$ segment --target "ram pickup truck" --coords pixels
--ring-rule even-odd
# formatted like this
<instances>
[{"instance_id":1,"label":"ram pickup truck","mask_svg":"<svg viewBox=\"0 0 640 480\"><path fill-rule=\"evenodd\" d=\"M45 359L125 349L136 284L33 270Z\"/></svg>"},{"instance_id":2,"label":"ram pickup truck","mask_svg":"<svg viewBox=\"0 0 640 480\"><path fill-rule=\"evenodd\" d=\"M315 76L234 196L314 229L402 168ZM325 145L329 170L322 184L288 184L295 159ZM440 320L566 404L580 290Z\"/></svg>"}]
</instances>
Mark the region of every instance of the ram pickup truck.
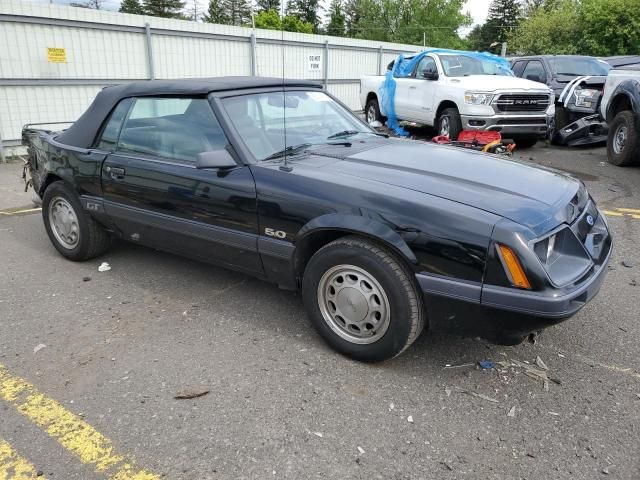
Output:
<instances>
[{"instance_id":1,"label":"ram pickup truck","mask_svg":"<svg viewBox=\"0 0 640 480\"><path fill-rule=\"evenodd\" d=\"M459 53L427 53L407 77L395 77L396 89L394 101L395 111L398 119L436 127L438 134L447 136L455 140L462 129L499 131L505 137L513 140L521 147L531 146L539 139L545 138L553 113L553 93L545 84L515 77L510 72L497 68L495 63ZM387 114L382 99L385 76L365 76L361 78L360 99L367 122L379 121L384 123Z\"/></svg>"},{"instance_id":2,"label":"ram pickup truck","mask_svg":"<svg viewBox=\"0 0 640 480\"><path fill-rule=\"evenodd\" d=\"M606 81L600 111L602 116L606 121L609 127L609 132L607 140L607 154L609 163L619 166L627 166L640 163L640 65L619 66L610 71Z\"/></svg>"},{"instance_id":3,"label":"ram pickup truck","mask_svg":"<svg viewBox=\"0 0 640 480\"><path fill-rule=\"evenodd\" d=\"M398 355L416 339L424 327L449 329L508 343L521 341L526 335L570 317L595 296L606 274L612 243L605 219L581 182L573 177L480 153L380 135L314 82L252 77L150 81L103 88L86 112L68 129L59 133L25 127L23 134L34 189L42 199L42 219L51 243L62 256L77 262L105 254L113 237L209 262L273 282L285 289L300 290L308 316L322 337L337 351L363 361L379 361Z\"/></svg>"}]
</instances>

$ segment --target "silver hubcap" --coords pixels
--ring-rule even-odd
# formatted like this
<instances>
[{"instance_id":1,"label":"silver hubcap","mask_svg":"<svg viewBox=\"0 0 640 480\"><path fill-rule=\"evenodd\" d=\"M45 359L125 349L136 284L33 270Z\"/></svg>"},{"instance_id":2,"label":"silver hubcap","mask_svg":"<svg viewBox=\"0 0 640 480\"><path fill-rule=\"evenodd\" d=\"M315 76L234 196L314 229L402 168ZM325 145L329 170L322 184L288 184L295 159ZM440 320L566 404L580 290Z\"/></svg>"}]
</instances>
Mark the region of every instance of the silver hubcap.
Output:
<instances>
[{"instance_id":1,"label":"silver hubcap","mask_svg":"<svg viewBox=\"0 0 640 480\"><path fill-rule=\"evenodd\" d=\"M450 122L448 117L442 117L440 123L440 135L441 135L449 137L450 131Z\"/></svg>"},{"instance_id":2,"label":"silver hubcap","mask_svg":"<svg viewBox=\"0 0 640 480\"><path fill-rule=\"evenodd\" d=\"M620 125L616 131L614 136L613 145L614 152L619 155L624 149L626 143L627 135L627 127L624 125Z\"/></svg>"},{"instance_id":3,"label":"silver hubcap","mask_svg":"<svg viewBox=\"0 0 640 480\"><path fill-rule=\"evenodd\" d=\"M74 249L77 245L79 241L79 226L77 216L73 208L67 200L61 197L55 197L49 205L49 209L48 213L49 221L54 236L61 246L67 249Z\"/></svg>"},{"instance_id":4,"label":"silver hubcap","mask_svg":"<svg viewBox=\"0 0 640 480\"><path fill-rule=\"evenodd\" d=\"M350 265L338 265L328 270L322 277L318 285L317 296L319 306L324 319L332 330L343 339L356 344L370 344L380 339L387 331L390 321L390 311L389 302L385 292L377 280L366 271L358 267Z\"/></svg>"},{"instance_id":5,"label":"silver hubcap","mask_svg":"<svg viewBox=\"0 0 640 480\"><path fill-rule=\"evenodd\" d=\"M367 121L369 124L374 122L376 119L376 114L374 105L370 105L367 111Z\"/></svg>"}]
</instances>

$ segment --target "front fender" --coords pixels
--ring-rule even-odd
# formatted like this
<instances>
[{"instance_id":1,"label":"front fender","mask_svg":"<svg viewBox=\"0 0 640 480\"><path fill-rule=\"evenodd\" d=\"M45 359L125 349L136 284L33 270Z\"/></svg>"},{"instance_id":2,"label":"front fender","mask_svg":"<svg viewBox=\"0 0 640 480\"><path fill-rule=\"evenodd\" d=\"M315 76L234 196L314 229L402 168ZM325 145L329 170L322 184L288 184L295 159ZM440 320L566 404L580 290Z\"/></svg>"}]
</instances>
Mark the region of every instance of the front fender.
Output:
<instances>
[{"instance_id":1,"label":"front fender","mask_svg":"<svg viewBox=\"0 0 640 480\"><path fill-rule=\"evenodd\" d=\"M394 231L388 223L384 223L383 219L380 220L362 216L334 213L323 215L312 219L301 228L296 236L295 245L297 246L304 243L306 239L315 233L328 230L345 232L363 235L379 241L391 247L399 253L412 264L417 264L417 260L413 252L399 234Z\"/></svg>"},{"instance_id":2,"label":"front fender","mask_svg":"<svg viewBox=\"0 0 640 480\"><path fill-rule=\"evenodd\" d=\"M630 103L633 111L636 115L640 115L640 81L630 79L622 82L616 87L610 98L610 100L607 106L606 117L607 122L611 122L618 112L616 109L621 99L626 98Z\"/></svg>"}]
</instances>

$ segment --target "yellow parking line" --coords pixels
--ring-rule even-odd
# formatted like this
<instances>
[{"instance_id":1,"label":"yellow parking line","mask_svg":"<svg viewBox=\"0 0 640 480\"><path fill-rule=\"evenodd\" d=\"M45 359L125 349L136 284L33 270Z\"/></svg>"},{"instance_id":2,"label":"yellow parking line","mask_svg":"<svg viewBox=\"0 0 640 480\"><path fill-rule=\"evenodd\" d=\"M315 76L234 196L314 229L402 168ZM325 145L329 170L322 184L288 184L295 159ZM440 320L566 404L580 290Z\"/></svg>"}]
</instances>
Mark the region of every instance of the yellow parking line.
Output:
<instances>
[{"instance_id":1,"label":"yellow parking line","mask_svg":"<svg viewBox=\"0 0 640 480\"><path fill-rule=\"evenodd\" d=\"M617 211L631 213L640 214L640 209L627 208L623 208L619 207L621 208L616 208Z\"/></svg>"},{"instance_id":2,"label":"yellow parking line","mask_svg":"<svg viewBox=\"0 0 640 480\"><path fill-rule=\"evenodd\" d=\"M26 381L10 374L4 366L0 363L0 397L15 408L22 414L34 423L42 428L65 448L77 456L82 463L92 466L98 472L112 472L108 478L115 480L159 480L160 476L136 468L132 458L116 452L112 442L101 434L79 417L65 409L59 402L47 397Z\"/></svg>"},{"instance_id":3,"label":"yellow parking line","mask_svg":"<svg viewBox=\"0 0 640 480\"><path fill-rule=\"evenodd\" d=\"M609 216L624 216L624 214L623 213L609 210L602 210L603 212L604 213Z\"/></svg>"},{"instance_id":4,"label":"yellow parking line","mask_svg":"<svg viewBox=\"0 0 640 480\"><path fill-rule=\"evenodd\" d=\"M18 210L8 211L0 211L0 215L10 216L36 212L38 212L42 210L39 206L38 208L34 208Z\"/></svg>"},{"instance_id":5,"label":"yellow parking line","mask_svg":"<svg viewBox=\"0 0 640 480\"><path fill-rule=\"evenodd\" d=\"M8 442L0 439L0 480L26 480L39 478L43 479L46 477L39 476L35 467L27 460L16 453Z\"/></svg>"}]
</instances>

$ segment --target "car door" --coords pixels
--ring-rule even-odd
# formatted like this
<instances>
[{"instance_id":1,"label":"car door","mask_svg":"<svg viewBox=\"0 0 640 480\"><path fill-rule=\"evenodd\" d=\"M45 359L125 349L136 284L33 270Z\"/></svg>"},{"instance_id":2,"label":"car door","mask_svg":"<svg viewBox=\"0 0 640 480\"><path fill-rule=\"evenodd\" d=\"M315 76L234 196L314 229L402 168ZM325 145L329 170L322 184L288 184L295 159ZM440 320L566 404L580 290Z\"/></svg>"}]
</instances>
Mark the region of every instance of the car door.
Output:
<instances>
[{"instance_id":1,"label":"car door","mask_svg":"<svg viewBox=\"0 0 640 480\"><path fill-rule=\"evenodd\" d=\"M529 80L538 82L547 84L547 74L542 62L543 61L537 60L529 60L527 64L522 73L522 78Z\"/></svg>"},{"instance_id":2,"label":"car door","mask_svg":"<svg viewBox=\"0 0 640 480\"><path fill-rule=\"evenodd\" d=\"M235 168L213 169L196 169L197 154L204 152L231 148L207 98L144 97L130 100L131 105L121 127L114 147L101 146L112 151L102 165L102 184L105 210L125 239L254 273L263 271L257 249L257 223L255 183L250 168L239 163ZM105 129L105 134L109 129L111 121Z\"/></svg>"},{"instance_id":3,"label":"car door","mask_svg":"<svg viewBox=\"0 0 640 480\"><path fill-rule=\"evenodd\" d=\"M434 101L436 88L438 87L438 70L435 60L429 56L424 56L420 61L412 75L411 84L409 87L411 101L409 105L410 111L410 119L422 123L433 125L435 114Z\"/></svg>"},{"instance_id":4,"label":"car door","mask_svg":"<svg viewBox=\"0 0 640 480\"><path fill-rule=\"evenodd\" d=\"M403 120L409 120L411 113L411 95L415 87L411 78L400 77L396 77L395 80L396 81L395 98L394 104L397 117Z\"/></svg>"}]
</instances>

